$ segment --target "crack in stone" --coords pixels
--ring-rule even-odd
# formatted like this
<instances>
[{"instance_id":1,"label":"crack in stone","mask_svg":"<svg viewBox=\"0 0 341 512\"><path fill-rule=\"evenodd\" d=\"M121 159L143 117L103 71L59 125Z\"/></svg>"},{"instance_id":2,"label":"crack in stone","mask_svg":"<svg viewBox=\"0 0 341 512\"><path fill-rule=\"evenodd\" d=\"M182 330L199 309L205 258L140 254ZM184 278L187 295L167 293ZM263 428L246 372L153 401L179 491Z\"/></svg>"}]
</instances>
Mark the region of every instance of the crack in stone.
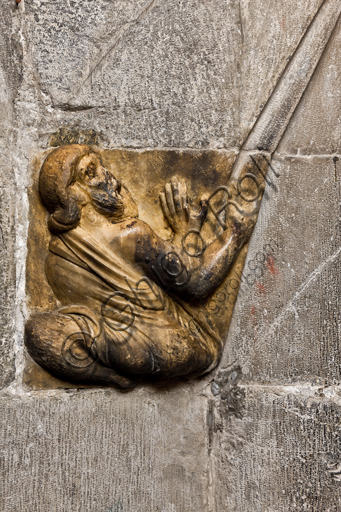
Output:
<instances>
[{"instance_id":1,"label":"crack in stone","mask_svg":"<svg viewBox=\"0 0 341 512\"><path fill-rule=\"evenodd\" d=\"M135 19L128 22L123 25L117 32L115 37L110 46L104 53L93 67L88 75L74 92L72 92L69 98L66 102L66 104L69 104L81 90L84 86L102 66L107 58L116 50L118 45L122 38L126 33L132 26L137 24L141 21L148 16L148 15L154 8L158 4L158 0L151 0L141 11Z\"/></svg>"},{"instance_id":2,"label":"crack in stone","mask_svg":"<svg viewBox=\"0 0 341 512\"><path fill-rule=\"evenodd\" d=\"M285 153L278 152L274 153L273 158L274 159L275 157L283 159L287 158L301 160L311 160L316 158L319 159L329 159L333 158L333 159L337 158L341 159L341 155L337 153L323 154L324 153L316 154L317 153L312 154L290 153Z\"/></svg>"},{"instance_id":3,"label":"crack in stone","mask_svg":"<svg viewBox=\"0 0 341 512\"><path fill-rule=\"evenodd\" d=\"M341 246L339 249L325 260L317 267L314 270L309 276L303 283L294 295L293 297L282 310L282 312L275 319L269 327L267 331L262 338L258 338L263 342L270 334L274 332L275 328L279 326L287 313L290 312L294 312L295 316L298 316L294 303L298 300L303 293L317 277L321 274L324 269L338 257L341 252ZM260 333L261 335L262 330L261 328Z\"/></svg>"}]
</instances>

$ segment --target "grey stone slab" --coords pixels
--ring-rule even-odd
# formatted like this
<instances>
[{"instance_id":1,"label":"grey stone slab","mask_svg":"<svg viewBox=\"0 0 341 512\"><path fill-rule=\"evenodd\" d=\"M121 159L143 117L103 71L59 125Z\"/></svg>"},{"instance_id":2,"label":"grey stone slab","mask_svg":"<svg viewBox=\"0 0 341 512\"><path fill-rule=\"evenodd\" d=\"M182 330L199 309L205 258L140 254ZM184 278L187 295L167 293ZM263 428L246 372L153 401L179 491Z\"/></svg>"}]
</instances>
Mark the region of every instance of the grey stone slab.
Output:
<instances>
[{"instance_id":1,"label":"grey stone slab","mask_svg":"<svg viewBox=\"0 0 341 512\"><path fill-rule=\"evenodd\" d=\"M1 260L0 279L0 345L0 388L9 384L13 380L15 372L15 355L14 348L15 326L14 322L16 283L16 266L14 257L15 241L15 184L9 168L6 166L0 165L0 256Z\"/></svg>"},{"instance_id":2,"label":"grey stone slab","mask_svg":"<svg viewBox=\"0 0 341 512\"><path fill-rule=\"evenodd\" d=\"M331 383L339 383L341 358L339 345L340 307L340 231L341 171L340 162L334 162L333 157L319 158L283 158L274 158L273 167L279 178L270 170L269 175L276 189L269 187L262 205L257 225L251 239L240 290L234 312L225 351L222 367L233 365L240 368L244 379L259 382L289 382L319 379Z\"/></svg>"},{"instance_id":3,"label":"grey stone slab","mask_svg":"<svg viewBox=\"0 0 341 512\"><path fill-rule=\"evenodd\" d=\"M228 414L224 405L217 401L213 408L215 420L212 425L213 435L213 447L211 463L215 500L215 510L234 512L338 512L341 507L341 496L340 477L341 471L340 434L340 395L335 396L336 401L323 395L322 391L307 389L264 388L250 385L245 391L243 417L239 418Z\"/></svg>"},{"instance_id":4,"label":"grey stone slab","mask_svg":"<svg viewBox=\"0 0 341 512\"><path fill-rule=\"evenodd\" d=\"M1 259L0 276L0 388L9 384L14 377L15 357L13 346L15 331L14 319L16 284L16 264L14 259L15 243L16 188L16 182L13 170L13 143L15 139L13 119L14 118L13 103L21 78L21 53L17 35L14 30L12 20L15 6L6 1L1 7L0 28L0 151L1 155L0 168L0 255Z\"/></svg>"},{"instance_id":5,"label":"grey stone slab","mask_svg":"<svg viewBox=\"0 0 341 512\"><path fill-rule=\"evenodd\" d=\"M339 70L341 65L341 20L340 20L326 49L323 57L299 106L279 148L279 152L284 153L313 155L341 153L341 78Z\"/></svg>"},{"instance_id":6,"label":"grey stone slab","mask_svg":"<svg viewBox=\"0 0 341 512\"><path fill-rule=\"evenodd\" d=\"M25 6L28 39L32 41L31 49L42 90L49 96L55 115L71 126L81 124L102 133L110 145L139 146L186 146L207 147L224 146L226 137L235 145L239 113L236 105L237 62L240 40L238 25L238 12L230 1L221 3L213 0L204 3L193 0L186 2L154 0L147 2L108 2L104 0L79 4L65 0L62 4L53 2L27 2Z\"/></svg>"},{"instance_id":7,"label":"grey stone slab","mask_svg":"<svg viewBox=\"0 0 341 512\"><path fill-rule=\"evenodd\" d=\"M279 5L268 0L256 3L245 1L238 4L229 0L202 2L195 0L188 2L153 0L146 2L74 2L65 0L61 3L38 0L25 2L24 21L25 39L32 63L32 72L36 77L36 86L41 88L47 108L43 123L36 122L41 134L57 130L61 125L94 130L107 145L138 147L239 147L243 141L268 97L321 2L317 0L288 1Z\"/></svg>"},{"instance_id":8,"label":"grey stone slab","mask_svg":"<svg viewBox=\"0 0 341 512\"><path fill-rule=\"evenodd\" d=\"M206 401L185 390L175 392L141 391L123 395L113 390L106 391L57 393L53 396L39 394L29 397L0 398L1 422L2 488L0 500L0 509L5 512L117 512L194 512L207 510L207 450L205 437Z\"/></svg>"},{"instance_id":9,"label":"grey stone slab","mask_svg":"<svg viewBox=\"0 0 341 512\"><path fill-rule=\"evenodd\" d=\"M246 139L248 134L271 94L278 80L321 4L321 0L307 0L276 2L269 0L252 1L248 0L241 0L240 5L240 28L242 36L242 42L240 52L240 71L241 75L240 94L240 102L239 106L241 114L240 120L242 140Z\"/></svg>"}]
</instances>

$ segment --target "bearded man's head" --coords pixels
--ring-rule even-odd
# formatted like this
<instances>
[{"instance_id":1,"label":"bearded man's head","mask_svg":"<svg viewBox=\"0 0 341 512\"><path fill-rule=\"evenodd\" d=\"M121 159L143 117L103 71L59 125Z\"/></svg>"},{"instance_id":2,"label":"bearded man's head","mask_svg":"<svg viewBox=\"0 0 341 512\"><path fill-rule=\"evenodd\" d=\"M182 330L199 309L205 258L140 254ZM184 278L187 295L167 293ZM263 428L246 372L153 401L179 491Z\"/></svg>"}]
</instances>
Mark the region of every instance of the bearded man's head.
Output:
<instances>
[{"instance_id":1,"label":"bearded man's head","mask_svg":"<svg viewBox=\"0 0 341 512\"><path fill-rule=\"evenodd\" d=\"M110 218L114 221L119 221L122 217L127 206L129 210L135 211L137 217L137 208L129 193L113 175L102 166L100 155L89 146L85 145L72 144L58 147L47 156L41 168L39 182L39 190L43 203L50 214L48 225L51 232L60 233L73 229L80 223L82 208L90 201L98 212Z\"/></svg>"}]
</instances>

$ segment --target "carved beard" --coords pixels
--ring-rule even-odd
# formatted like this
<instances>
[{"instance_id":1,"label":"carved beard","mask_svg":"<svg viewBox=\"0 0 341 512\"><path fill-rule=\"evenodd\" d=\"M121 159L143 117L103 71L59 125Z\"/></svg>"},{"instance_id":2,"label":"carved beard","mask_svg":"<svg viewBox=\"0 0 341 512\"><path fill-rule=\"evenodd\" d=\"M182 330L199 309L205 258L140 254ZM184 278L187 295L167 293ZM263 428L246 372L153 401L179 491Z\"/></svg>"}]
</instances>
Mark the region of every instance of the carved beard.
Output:
<instances>
[{"instance_id":1,"label":"carved beard","mask_svg":"<svg viewBox=\"0 0 341 512\"><path fill-rule=\"evenodd\" d=\"M94 206L99 212L116 220L122 217L125 208L123 200L120 194L119 194L121 186L113 176L108 173L104 182L102 182L99 186L93 187L89 187L89 192Z\"/></svg>"}]
</instances>

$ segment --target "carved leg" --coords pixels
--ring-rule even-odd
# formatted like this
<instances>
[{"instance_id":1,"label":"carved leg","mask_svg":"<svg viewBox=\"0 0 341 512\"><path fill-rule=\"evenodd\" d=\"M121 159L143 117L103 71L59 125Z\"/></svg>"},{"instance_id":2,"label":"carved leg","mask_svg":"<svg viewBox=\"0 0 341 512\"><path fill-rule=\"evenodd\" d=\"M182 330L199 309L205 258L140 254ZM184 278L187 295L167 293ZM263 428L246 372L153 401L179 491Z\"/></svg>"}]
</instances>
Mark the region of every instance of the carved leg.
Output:
<instances>
[{"instance_id":1,"label":"carved leg","mask_svg":"<svg viewBox=\"0 0 341 512\"><path fill-rule=\"evenodd\" d=\"M33 315L25 325L25 342L28 352L37 363L49 372L62 379L82 383L97 383L110 384L124 388L134 387L138 381L118 374L110 368L103 366L97 361L96 352L93 348L94 341L89 332L80 328L78 324L69 316L58 313L46 313Z\"/></svg>"}]
</instances>

